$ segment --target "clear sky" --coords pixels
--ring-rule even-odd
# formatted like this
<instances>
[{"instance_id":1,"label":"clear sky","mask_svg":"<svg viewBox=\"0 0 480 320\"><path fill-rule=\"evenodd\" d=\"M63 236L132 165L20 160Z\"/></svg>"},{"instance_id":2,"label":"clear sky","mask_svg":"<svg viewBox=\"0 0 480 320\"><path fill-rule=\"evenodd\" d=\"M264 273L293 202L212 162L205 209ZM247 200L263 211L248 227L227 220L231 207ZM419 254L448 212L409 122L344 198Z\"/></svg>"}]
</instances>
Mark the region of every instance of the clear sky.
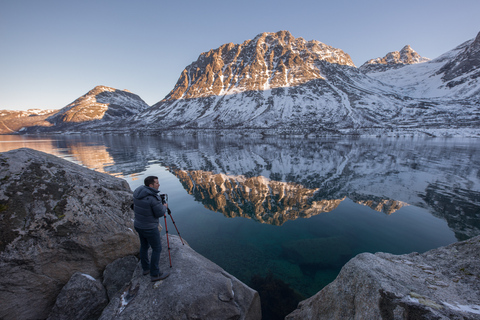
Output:
<instances>
[{"instance_id":1,"label":"clear sky","mask_svg":"<svg viewBox=\"0 0 480 320\"><path fill-rule=\"evenodd\" d=\"M237 44L264 32L290 31L294 37L302 37L306 40L316 40L346 51L358 67L370 59L385 56L388 52L397 51L408 44L423 57L434 58L475 37L480 30L480 0L409 0L397 1L375 0L265 0L244 0L240 1L218 0L160 0L84 0L80 1L60 0L0 0L0 109L25 110L30 108L51 109L62 108L98 85L130 90L151 105L163 99L174 86L184 68L197 59L200 54L230 42Z\"/></svg>"}]
</instances>

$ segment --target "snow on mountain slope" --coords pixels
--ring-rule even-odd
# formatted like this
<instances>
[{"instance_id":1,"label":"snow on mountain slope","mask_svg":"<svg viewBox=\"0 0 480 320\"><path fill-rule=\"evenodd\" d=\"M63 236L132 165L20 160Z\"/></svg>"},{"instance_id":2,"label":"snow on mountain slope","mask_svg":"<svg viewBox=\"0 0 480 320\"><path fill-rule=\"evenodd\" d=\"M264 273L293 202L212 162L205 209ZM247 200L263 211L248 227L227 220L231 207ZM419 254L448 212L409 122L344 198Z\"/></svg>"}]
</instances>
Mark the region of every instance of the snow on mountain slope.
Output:
<instances>
[{"instance_id":1,"label":"snow on mountain slope","mask_svg":"<svg viewBox=\"0 0 480 320\"><path fill-rule=\"evenodd\" d=\"M381 58L372 59L363 64L359 69L365 73L380 72L392 69L396 69L401 68L407 65L416 64L426 62L430 60L430 59L421 56L408 45L406 45L399 51L389 52L385 57Z\"/></svg>"},{"instance_id":2,"label":"snow on mountain slope","mask_svg":"<svg viewBox=\"0 0 480 320\"><path fill-rule=\"evenodd\" d=\"M415 98L443 98L452 99L479 98L480 94L480 32L476 38L465 42L454 49L430 61L418 64L407 65L400 69L392 69L382 72L374 72L368 73L369 76L386 84L391 85L393 90L401 94ZM451 72L459 65L465 67L459 72Z\"/></svg>"}]
</instances>

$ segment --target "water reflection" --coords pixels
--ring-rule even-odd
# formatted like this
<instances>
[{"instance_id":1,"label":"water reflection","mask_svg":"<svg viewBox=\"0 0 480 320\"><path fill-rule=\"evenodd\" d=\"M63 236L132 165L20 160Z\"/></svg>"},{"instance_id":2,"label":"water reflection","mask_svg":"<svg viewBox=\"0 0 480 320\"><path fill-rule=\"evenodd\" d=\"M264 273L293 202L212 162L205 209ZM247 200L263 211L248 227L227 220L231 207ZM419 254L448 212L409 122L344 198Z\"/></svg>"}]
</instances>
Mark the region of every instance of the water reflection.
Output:
<instances>
[{"instance_id":1,"label":"water reflection","mask_svg":"<svg viewBox=\"0 0 480 320\"><path fill-rule=\"evenodd\" d=\"M102 173L107 173L115 175L115 173L110 171L105 171L105 167L112 165L115 161L107 150L106 146L102 143L93 143L76 138L69 139L62 137L40 137L42 138L23 136L10 136L0 136L0 152L4 152L20 148L30 148L70 160L71 161Z\"/></svg>"},{"instance_id":2,"label":"water reflection","mask_svg":"<svg viewBox=\"0 0 480 320\"><path fill-rule=\"evenodd\" d=\"M480 233L480 144L474 139L267 139L258 139L218 137L196 137L82 136L73 136L45 137L1 136L0 152L20 147L29 147L66 158L98 171L120 176L132 181L154 163L167 167L178 177L185 189L208 209L220 212L228 217L247 216L256 221L277 225L300 217L307 218L322 212L330 212L347 198L381 212L391 214L408 204L426 209L434 215L447 221L459 241Z\"/></svg>"},{"instance_id":3,"label":"water reflection","mask_svg":"<svg viewBox=\"0 0 480 320\"><path fill-rule=\"evenodd\" d=\"M187 170L171 169L173 173L180 181L189 194L193 195L197 201L202 202L207 209L219 212L228 217L243 217L250 218L258 222L276 225L281 225L288 220L294 220L298 218L309 218L318 214L334 210L346 198L327 200L312 200L315 194L320 189L310 189L292 182L273 181L262 176L250 177L219 174L198 170ZM359 199L354 202L370 207L376 211L390 214L409 204L404 202L390 199Z\"/></svg>"}]
</instances>

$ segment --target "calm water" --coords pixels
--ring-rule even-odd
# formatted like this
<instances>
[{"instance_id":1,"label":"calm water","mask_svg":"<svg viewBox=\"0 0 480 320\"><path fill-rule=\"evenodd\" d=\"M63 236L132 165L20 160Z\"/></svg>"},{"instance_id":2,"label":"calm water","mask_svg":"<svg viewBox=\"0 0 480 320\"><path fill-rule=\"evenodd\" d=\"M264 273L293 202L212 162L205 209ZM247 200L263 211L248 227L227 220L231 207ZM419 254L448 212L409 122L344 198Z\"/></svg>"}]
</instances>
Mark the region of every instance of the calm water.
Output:
<instances>
[{"instance_id":1,"label":"calm water","mask_svg":"<svg viewBox=\"0 0 480 320\"><path fill-rule=\"evenodd\" d=\"M161 192L169 194L169 204L178 229L193 248L247 284L252 284L252 279L279 279L304 298L311 296L335 278L343 264L358 253L383 251L397 254L421 252L480 234L480 141L473 139L270 139L182 137L78 136L28 137L21 136L0 136L0 152L27 147L54 154L93 169L126 179L133 191L147 175L159 175Z\"/></svg>"}]
</instances>

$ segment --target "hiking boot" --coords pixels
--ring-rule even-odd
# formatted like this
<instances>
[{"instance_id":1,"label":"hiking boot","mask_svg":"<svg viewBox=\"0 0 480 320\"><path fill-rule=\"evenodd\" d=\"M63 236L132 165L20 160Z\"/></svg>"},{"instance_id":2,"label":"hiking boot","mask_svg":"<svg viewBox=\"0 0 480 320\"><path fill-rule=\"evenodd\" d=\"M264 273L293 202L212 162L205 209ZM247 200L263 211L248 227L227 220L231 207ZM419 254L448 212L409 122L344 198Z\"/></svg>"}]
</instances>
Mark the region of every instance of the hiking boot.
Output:
<instances>
[{"instance_id":1,"label":"hiking boot","mask_svg":"<svg viewBox=\"0 0 480 320\"><path fill-rule=\"evenodd\" d=\"M150 270L145 270L144 272L143 270L143 275L148 275L150 272Z\"/></svg>"},{"instance_id":2,"label":"hiking boot","mask_svg":"<svg viewBox=\"0 0 480 320\"><path fill-rule=\"evenodd\" d=\"M153 276L151 277L151 281L153 282L165 279L166 278L170 275L169 274L168 272L165 272L161 273L157 276Z\"/></svg>"}]
</instances>

